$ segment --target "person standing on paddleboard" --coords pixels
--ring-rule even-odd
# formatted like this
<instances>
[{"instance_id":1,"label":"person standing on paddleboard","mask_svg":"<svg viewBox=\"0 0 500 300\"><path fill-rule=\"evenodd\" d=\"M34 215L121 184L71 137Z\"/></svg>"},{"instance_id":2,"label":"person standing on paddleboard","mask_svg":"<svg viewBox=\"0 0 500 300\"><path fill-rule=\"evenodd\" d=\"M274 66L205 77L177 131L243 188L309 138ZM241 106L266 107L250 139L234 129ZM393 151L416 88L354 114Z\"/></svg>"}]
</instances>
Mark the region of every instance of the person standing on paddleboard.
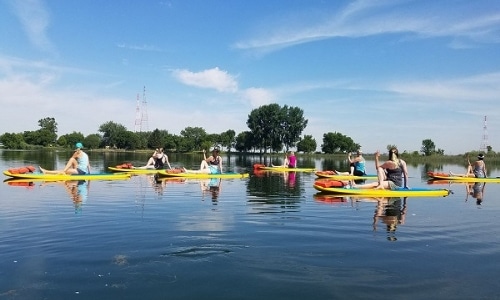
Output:
<instances>
[{"instance_id":1,"label":"person standing on paddleboard","mask_svg":"<svg viewBox=\"0 0 500 300\"><path fill-rule=\"evenodd\" d=\"M90 174L90 167L88 155L82 150L83 146L82 142L78 142L75 146L75 151L71 158L68 161L64 169L62 170L46 170L41 167L39 167L42 173L47 174L79 174L81 175Z\"/></svg>"}]
</instances>

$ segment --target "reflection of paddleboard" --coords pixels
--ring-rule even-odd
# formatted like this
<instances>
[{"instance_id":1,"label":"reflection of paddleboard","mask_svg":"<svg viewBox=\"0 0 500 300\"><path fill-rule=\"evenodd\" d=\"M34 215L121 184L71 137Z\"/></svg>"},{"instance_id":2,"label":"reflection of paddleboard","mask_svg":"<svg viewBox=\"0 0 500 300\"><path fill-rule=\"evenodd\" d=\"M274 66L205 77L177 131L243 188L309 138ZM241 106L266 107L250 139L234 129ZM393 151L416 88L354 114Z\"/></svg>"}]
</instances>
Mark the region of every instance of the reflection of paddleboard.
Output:
<instances>
[{"instance_id":1,"label":"reflection of paddleboard","mask_svg":"<svg viewBox=\"0 0 500 300\"><path fill-rule=\"evenodd\" d=\"M318 193L314 195L313 194L314 199L319 202L326 203L345 203L349 200L347 200L345 195L338 195L323 193Z\"/></svg>"},{"instance_id":2,"label":"reflection of paddleboard","mask_svg":"<svg viewBox=\"0 0 500 300\"><path fill-rule=\"evenodd\" d=\"M280 166L274 166L269 167L263 166L259 166L258 169L261 170L270 171L289 172L314 172L315 170L315 168L291 168Z\"/></svg>"},{"instance_id":3,"label":"reflection of paddleboard","mask_svg":"<svg viewBox=\"0 0 500 300\"><path fill-rule=\"evenodd\" d=\"M433 179L442 180L454 181L467 182L493 182L500 183L500 178L496 177L484 178L469 177L455 176L451 176L448 174L444 173L432 172L428 172L427 175Z\"/></svg>"},{"instance_id":4,"label":"reflection of paddleboard","mask_svg":"<svg viewBox=\"0 0 500 300\"><path fill-rule=\"evenodd\" d=\"M346 195L359 195L368 196L391 197L422 197L441 196L445 196L449 195L450 191L446 189L438 189L416 188L407 189L401 188L396 190L382 189L362 189L358 188L336 187L326 187L319 182L317 182L312 186L317 190L327 193L341 194Z\"/></svg>"},{"instance_id":5,"label":"reflection of paddleboard","mask_svg":"<svg viewBox=\"0 0 500 300\"><path fill-rule=\"evenodd\" d=\"M4 171L3 174L10 177L14 178L25 179L41 179L45 181L50 181L73 180L114 180L116 179L121 180L130 178L130 174L124 173L103 173L87 174L83 175L77 174L72 175L66 174L51 174L35 173L13 174L8 171Z\"/></svg>"},{"instance_id":6,"label":"reflection of paddleboard","mask_svg":"<svg viewBox=\"0 0 500 300\"><path fill-rule=\"evenodd\" d=\"M249 173L242 173L228 172L220 174L199 173L183 172L170 172L170 170L159 170L158 173L159 176L172 177L193 178L242 178L249 177Z\"/></svg>"},{"instance_id":7,"label":"reflection of paddleboard","mask_svg":"<svg viewBox=\"0 0 500 300\"><path fill-rule=\"evenodd\" d=\"M114 172L128 173L137 174L154 174L158 172L160 170L152 168L151 169L141 168L122 168L112 167L108 167L108 169Z\"/></svg>"}]
</instances>

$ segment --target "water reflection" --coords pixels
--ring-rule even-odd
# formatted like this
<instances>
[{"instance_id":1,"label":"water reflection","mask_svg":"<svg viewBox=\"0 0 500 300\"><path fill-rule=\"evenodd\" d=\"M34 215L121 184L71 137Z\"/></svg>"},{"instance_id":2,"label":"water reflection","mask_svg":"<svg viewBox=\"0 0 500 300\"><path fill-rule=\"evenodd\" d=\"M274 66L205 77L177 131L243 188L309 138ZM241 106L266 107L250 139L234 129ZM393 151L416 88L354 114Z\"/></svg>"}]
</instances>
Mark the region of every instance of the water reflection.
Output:
<instances>
[{"instance_id":1,"label":"water reflection","mask_svg":"<svg viewBox=\"0 0 500 300\"><path fill-rule=\"evenodd\" d=\"M484 182L477 182L473 183L467 183L466 186L466 198L465 200L467 203L469 196L473 196L471 197L476 200L476 205L481 205L483 201L485 188L486 183Z\"/></svg>"},{"instance_id":2,"label":"water reflection","mask_svg":"<svg viewBox=\"0 0 500 300\"><path fill-rule=\"evenodd\" d=\"M39 187L45 187L49 185L54 185L63 186L67 193L74 206L76 215L82 213L83 206L87 201L89 193L90 181L82 180L55 181L45 181L30 179L9 179L4 181L6 183L10 186L17 187L25 187L29 189L34 189L36 186L36 182L39 182Z\"/></svg>"},{"instance_id":3,"label":"water reflection","mask_svg":"<svg viewBox=\"0 0 500 300\"><path fill-rule=\"evenodd\" d=\"M202 197L203 201L205 199L205 195L208 194L211 199L213 204L216 205L218 200L219 194L221 190L221 187L222 179L218 178L212 178L210 179L204 179L200 181L200 186L202 193Z\"/></svg>"},{"instance_id":4,"label":"water reflection","mask_svg":"<svg viewBox=\"0 0 500 300\"><path fill-rule=\"evenodd\" d=\"M407 206L406 202L407 198L393 197L357 197L353 196L349 197L342 195L318 193L314 195L315 201L326 204L335 205L344 205L346 204L355 208L357 202L375 202L376 206L373 217L373 231L378 231L380 223L384 226L387 234L387 239L390 241L397 241L396 232L398 225L404 225L407 212Z\"/></svg>"}]
</instances>

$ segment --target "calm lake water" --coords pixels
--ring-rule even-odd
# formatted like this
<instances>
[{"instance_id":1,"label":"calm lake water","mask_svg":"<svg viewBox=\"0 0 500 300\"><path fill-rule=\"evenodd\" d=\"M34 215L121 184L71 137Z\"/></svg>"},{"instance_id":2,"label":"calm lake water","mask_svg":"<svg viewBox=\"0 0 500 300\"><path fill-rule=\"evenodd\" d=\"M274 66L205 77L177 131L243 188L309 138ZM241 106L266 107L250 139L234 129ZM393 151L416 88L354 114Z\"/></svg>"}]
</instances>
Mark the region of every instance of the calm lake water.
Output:
<instances>
[{"instance_id":1,"label":"calm lake water","mask_svg":"<svg viewBox=\"0 0 500 300\"><path fill-rule=\"evenodd\" d=\"M498 276L500 272L500 217L499 184L486 184L482 204L467 194L464 184L431 185L451 189L454 193L446 197L379 200L371 199L319 198L312 186L316 176L309 173L286 174L276 173L252 174L252 163L269 163L257 157L224 156L224 158L224 165L231 171L251 171L250 179L222 179L218 195L202 191L205 180L164 180L156 184L150 175L135 176L128 180L59 183L35 182L28 186L1 184L0 235L0 299L324 299L500 299ZM32 152L0 150L0 169L39 164L47 168L63 167L70 152ZM92 166L96 172L129 160L138 165L147 161L148 154L120 153L90 153ZM298 158L299 166L321 169L348 168L343 161ZM424 165L409 166L410 187L428 187ZM193 167L199 163L201 155L169 155L171 165ZM464 165L443 165L442 171L464 172ZM500 176L498 169L490 168L491 176ZM368 173L374 172L372 162L368 162ZM391 225L396 218L399 224Z\"/></svg>"}]
</instances>

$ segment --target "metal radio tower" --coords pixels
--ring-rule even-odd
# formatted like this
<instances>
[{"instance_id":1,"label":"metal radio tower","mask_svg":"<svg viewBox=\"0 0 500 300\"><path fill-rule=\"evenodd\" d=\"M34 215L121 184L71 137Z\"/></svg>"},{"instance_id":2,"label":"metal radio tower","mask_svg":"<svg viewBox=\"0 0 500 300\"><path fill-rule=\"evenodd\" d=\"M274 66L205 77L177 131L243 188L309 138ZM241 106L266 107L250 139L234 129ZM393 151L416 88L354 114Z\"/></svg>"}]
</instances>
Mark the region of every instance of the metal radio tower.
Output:
<instances>
[{"instance_id":1,"label":"metal radio tower","mask_svg":"<svg viewBox=\"0 0 500 300\"><path fill-rule=\"evenodd\" d=\"M484 116L484 120L483 133L482 142L479 151L486 153L488 149L488 141L487 124L487 116Z\"/></svg>"},{"instance_id":2,"label":"metal radio tower","mask_svg":"<svg viewBox=\"0 0 500 300\"><path fill-rule=\"evenodd\" d=\"M149 131L148 128L148 116L147 109L146 92L146 88L144 85L143 94L142 106L141 117L141 132L144 131L146 132Z\"/></svg>"},{"instance_id":3,"label":"metal radio tower","mask_svg":"<svg viewBox=\"0 0 500 300\"><path fill-rule=\"evenodd\" d=\"M137 99L136 112L134 128L135 132L139 132L148 131L148 120L146 95L146 90L145 86L144 86L142 103L140 104L139 98L139 94L137 94Z\"/></svg>"},{"instance_id":4,"label":"metal radio tower","mask_svg":"<svg viewBox=\"0 0 500 300\"><path fill-rule=\"evenodd\" d=\"M141 114L139 98L139 94L137 94L137 98L136 113L135 119L134 130L136 132L140 132L141 128Z\"/></svg>"}]
</instances>

